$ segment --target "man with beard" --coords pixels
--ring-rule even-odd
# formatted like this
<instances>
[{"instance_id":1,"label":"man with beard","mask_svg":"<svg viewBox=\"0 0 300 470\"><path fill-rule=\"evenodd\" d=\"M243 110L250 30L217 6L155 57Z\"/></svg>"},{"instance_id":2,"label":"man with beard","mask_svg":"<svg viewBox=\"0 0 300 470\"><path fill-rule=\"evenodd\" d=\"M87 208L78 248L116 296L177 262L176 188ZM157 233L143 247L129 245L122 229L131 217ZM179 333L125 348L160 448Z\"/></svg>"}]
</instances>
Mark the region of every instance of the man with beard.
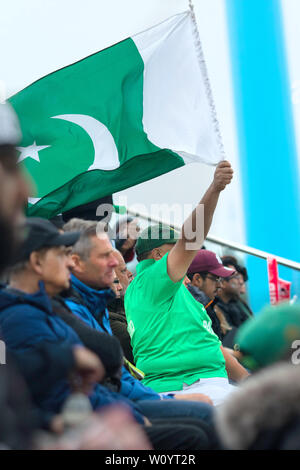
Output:
<instances>
[{"instance_id":1,"label":"man with beard","mask_svg":"<svg viewBox=\"0 0 300 470\"><path fill-rule=\"evenodd\" d=\"M220 283L222 278L226 279L235 274L234 270L224 267L216 254L211 251L205 250L200 250L197 254L187 271L187 275L191 282L186 286L195 299L203 305L212 322L212 328L219 338L222 341L227 332L230 328L223 314L218 308L217 303L219 299L217 296L220 289Z\"/></svg>"},{"instance_id":2,"label":"man with beard","mask_svg":"<svg viewBox=\"0 0 300 470\"><path fill-rule=\"evenodd\" d=\"M1 272L8 265L12 258L17 242L19 235L17 228L19 223L24 220L23 209L27 203L27 199L29 195L29 186L22 173L19 165L17 165L18 160L16 148L21 136L17 119L11 108L6 104L0 104L0 201L0 268Z\"/></svg>"}]
</instances>

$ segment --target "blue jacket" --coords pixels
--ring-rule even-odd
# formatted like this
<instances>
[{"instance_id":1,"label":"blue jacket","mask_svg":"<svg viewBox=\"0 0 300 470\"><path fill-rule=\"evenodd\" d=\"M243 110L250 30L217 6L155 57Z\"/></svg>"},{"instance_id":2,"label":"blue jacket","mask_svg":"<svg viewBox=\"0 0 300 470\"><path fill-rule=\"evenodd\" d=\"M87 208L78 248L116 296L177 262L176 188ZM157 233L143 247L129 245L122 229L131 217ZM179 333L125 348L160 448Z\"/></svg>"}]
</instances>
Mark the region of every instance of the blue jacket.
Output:
<instances>
[{"instance_id":1,"label":"blue jacket","mask_svg":"<svg viewBox=\"0 0 300 470\"><path fill-rule=\"evenodd\" d=\"M44 342L71 347L82 344L75 331L71 328L52 311L51 301L45 291L44 284L40 281L38 290L35 294L30 294L4 289L0 290L0 328L2 335L7 347L15 352L30 351L35 350L37 345ZM137 421L142 423L143 421L139 408L133 403L123 397L119 394L113 393L101 385L97 384L89 398L94 409L98 409L103 406L117 402L121 402L130 407ZM49 392L43 396L38 404L40 408L46 411L55 413L59 412L65 400L71 392L67 379L57 381L49 388ZM36 377L36 380L42 380L42 377Z\"/></svg>"},{"instance_id":2,"label":"blue jacket","mask_svg":"<svg viewBox=\"0 0 300 470\"><path fill-rule=\"evenodd\" d=\"M107 302L115 296L110 289L100 290L98 291L84 284L73 275L72 276L72 287L80 296L83 301L81 304L77 299L71 297L66 299L66 303L70 309L90 326L102 332L105 331L112 336L112 332L109 321L109 316L107 306ZM144 400L159 400L161 399L160 395L148 387L146 387L129 373L124 366L122 370L121 387L120 393L125 397L133 401ZM166 395L165 398L172 398L174 397Z\"/></svg>"}]
</instances>

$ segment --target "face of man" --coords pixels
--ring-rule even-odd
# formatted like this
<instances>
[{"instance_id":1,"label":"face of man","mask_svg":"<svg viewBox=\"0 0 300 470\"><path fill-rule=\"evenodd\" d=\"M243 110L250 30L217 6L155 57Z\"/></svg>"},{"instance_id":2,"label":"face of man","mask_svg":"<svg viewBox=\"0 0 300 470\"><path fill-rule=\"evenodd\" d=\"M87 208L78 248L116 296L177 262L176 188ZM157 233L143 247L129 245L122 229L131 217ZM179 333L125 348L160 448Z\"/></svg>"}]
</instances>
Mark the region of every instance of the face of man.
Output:
<instances>
[{"instance_id":1,"label":"face of man","mask_svg":"<svg viewBox=\"0 0 300 470\"><path fill-rule=\"evenodd\" d=\"M138 238L140 230L140 228L136 219L134 219L134 220L120 228L120 236L126 238L126 239L122 245L121 249L123 253L131 249L135 246L137 238Z\"/></svg>"},{"instance_id":2,"label":"face of man","mask_svg":"<svg viewBox=\"0 0 300 470\"><path fill-rule=\"evenodd\" d=\"M240 290L239 273L234 274L234 275L227 279L223 279L221 285L222 290L227 296L231 297L235 297L239 295L240 294Z\"/></svg>"},{"instance_id":3,"label":"face of man","mask_svg":"<svg viewBox=\"0 0 300 470\"><path fill-rule=\"evenodd\" d=\"M63 246L56 247L50 248L37 255L38 259L38 264L35 263L35 269L38 273L42 281L44 281L46 292L51 296L55 295L70 287L70 270L73 266L73 262L70 253L70 249Z\"/></svg>"},{"instance_id":4,"label":"face of man","mask_svg":"<svg viewBox=\"0 0 300 470\"><path fill-rule=\"evenodd\" d=\"M240 288L239 289L239 293L241 294L245 294L246 292L246 287L244 279L242 274L240 273L236 273L235 278L238 280ZM235 267L231 265L227 266L231 269L235 270Z\"/></svg>"},{"instance_id":5,"label":"face of man","mask_svg":"<svg viewBox=\"0 0 300 470\"><path fill-rule=\"evenodd\" d=\"M74 274L85 284L97 290L111 287L114 280L115 273L114 271L118 263L114 253L114 250L107 235L102 234L101 238L96 236L91 238L92 247L88 259L84 260L75 261L75 265L73 269Z\"/></svg>"},{"instance_id":6,"label":"face of man","mask_svg":"<svg viewBox=\"0 0 300 470\"><path fill-rule=\"evenodd\" d=\"M241 295L246 294L246 285L242 274L240 273L238 273L238 278L240 287L239 292Z\"/></svg>"},{"instance_id":7,"label":"face of man","mask_svg":"<svg viewBox=\"0 0 300 470\"><path fill-rule=\"evenodd\" d=\"M193 277L193 279L192 284L199 288L201 290L212 300L218 293L219 288L220 290L220 278L211 273L206 274L204 280L202 277L199 273L195 273Z\"/></svg>"},{"instance_id":8,"label":"face of man","mask_svg":"<svg viewBox=\"0 0 300 470\"><path fill-rule=\"evenodd\" d=\"M115 273L115 275L114 280L111 286L111 288L115 294L117 299L121 297L122 289L123 291L122 286L119 279Z\"/></svg>"},{"instance_id":9,"label":"face of man","mask_svg":"<svg viewBox=\"0 0 300 470\"><path fill-rule=\"evenodd\" d=\"M126 292L127 288L129 284L133 279L133 275L132 274L128 269L123 257L118 251L114 252L116 258L118 262L118 264L115 269L116 275L119 280L122 287L121 297L122 296L124 296Z\"/></svg>"},{"instance_id":10,"label":"face of man","mask_svg":"<svg viewBox=\"0 0 300 470\"><path fill-rule=\"evenodd\" d=\"M8 265L10 261L17 243L22 237L18 230L18 226L24 219L23 210L29 196L29 185L17 164L17 156L14 147L10 146L0 146L0 270Z\"/></svg>"}]
</instances>

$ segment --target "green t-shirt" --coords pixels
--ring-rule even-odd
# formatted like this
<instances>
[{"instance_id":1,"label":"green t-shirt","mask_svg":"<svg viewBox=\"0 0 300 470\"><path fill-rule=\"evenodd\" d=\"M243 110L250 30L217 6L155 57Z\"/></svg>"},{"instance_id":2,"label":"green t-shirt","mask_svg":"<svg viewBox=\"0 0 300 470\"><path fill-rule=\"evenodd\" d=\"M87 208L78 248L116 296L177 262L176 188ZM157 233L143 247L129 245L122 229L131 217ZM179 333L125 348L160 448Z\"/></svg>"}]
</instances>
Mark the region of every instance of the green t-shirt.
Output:
<instances>
[{"instance_id":1,"label":"green t-shirt","mask_svg":"<svg viewBox=\"0 0 300 470\"><path fill-rule=\"evenodd\" d=\"M145 373L144 384L151 387L158 392L162 392L183 389L183 383L190 385L200 378L221 377L227 377L224 357L220 348L221 344L217 336L212 330L211 321L204 308L189 292L182 281L175 283L171 280L167 272L167 254L160 261L144 260L137 265L137 276L128 287L125 297L125 309L128 325L128 331L131 337L131 342L137 367Z\"/></svg>"}]
</instances>

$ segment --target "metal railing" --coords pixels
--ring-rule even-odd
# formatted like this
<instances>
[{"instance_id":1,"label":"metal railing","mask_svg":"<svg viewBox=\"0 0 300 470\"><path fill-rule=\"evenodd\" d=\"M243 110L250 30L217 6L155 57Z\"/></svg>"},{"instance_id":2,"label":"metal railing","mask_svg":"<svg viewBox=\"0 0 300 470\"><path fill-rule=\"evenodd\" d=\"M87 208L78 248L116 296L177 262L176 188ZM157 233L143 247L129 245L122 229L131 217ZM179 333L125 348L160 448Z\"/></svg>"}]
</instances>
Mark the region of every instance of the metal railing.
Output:
<instances>
[{"instance_id":1,"label":"metal railing","mask_svg":"<svg viewBox=\"0 0 300 470\"><path fill-rule=\"evenodd\" d=\"M209 234L206 238L207 241L223 246L227 247L240 252L264 259L271 258L275 258L280 265L288 267L298 271L300 271L300 263L281 257L253 248L249 247L245 245L223 239ZM165 223L160 220L142 213L133 211L127 208L127 213L138 218L140 218L149 222L160 223ZM182 228L174 225L172 226L179 231Z\"/></svg>"}]
</instances>

